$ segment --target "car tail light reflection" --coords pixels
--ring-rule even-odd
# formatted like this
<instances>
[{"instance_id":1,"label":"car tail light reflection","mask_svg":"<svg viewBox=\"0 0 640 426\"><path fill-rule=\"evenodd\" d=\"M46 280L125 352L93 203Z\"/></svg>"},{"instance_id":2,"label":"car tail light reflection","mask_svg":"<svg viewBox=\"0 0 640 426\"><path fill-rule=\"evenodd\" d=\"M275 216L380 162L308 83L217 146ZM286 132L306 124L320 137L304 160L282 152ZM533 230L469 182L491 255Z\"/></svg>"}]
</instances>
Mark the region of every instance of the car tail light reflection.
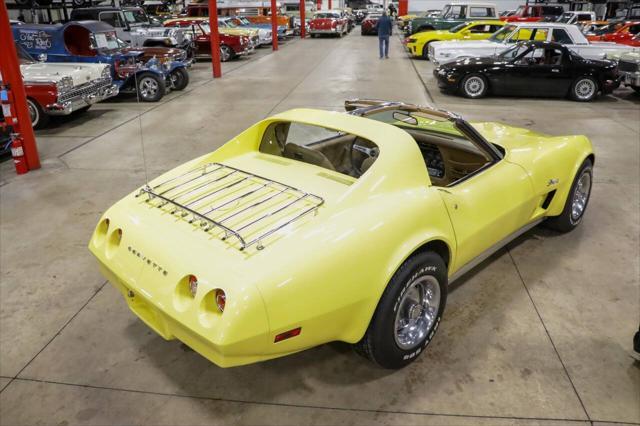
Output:
<instances>
[{"instance_id":1,"label":"car tail light reflection","mask_svg":"<svg viewBox=\"0 0 640 426\"><path fill-rule=\"evenodd\" d=\"M297 328L279 334L275 336L274 343L277 343L284 340L300 335L301 331L301 327L297 327Z\"/></svg>"},{"instance_id":2,"label":"car tail light reflection","mask_svg":"<svg viewBox=\"0 0 640 426\"><path fill-rule=\"evenodd\" d=\"M224 291L220 289L217 289L215 293L215 297L216 305L220 312L223 312L225 308L226 302L226 295Z\"/></svg>"}]
</instances>

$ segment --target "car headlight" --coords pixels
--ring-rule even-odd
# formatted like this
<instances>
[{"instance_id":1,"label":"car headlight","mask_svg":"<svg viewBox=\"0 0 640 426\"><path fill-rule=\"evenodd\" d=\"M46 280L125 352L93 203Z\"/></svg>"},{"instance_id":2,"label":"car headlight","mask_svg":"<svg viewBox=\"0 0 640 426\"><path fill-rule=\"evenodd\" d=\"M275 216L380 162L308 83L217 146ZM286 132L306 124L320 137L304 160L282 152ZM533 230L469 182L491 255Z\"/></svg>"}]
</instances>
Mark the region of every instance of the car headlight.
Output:
<instances>
[{"instance_id":1,"label":"car headlight","mask_svg":"<svg viewBox=\"0 0 640 426\"><path fill-rule=\"evenodd\" d=\"M246 44L247 43L249 42L249 37L245 36L242 37L242 42Z\"/></svg>"},{"instance_id":2,"label":"car headlight","mask_svg":"<svg viewBox=\"0 0 640 426\"><path fill-rule=\"evenodd\" d=\"M72 77L68 76L65 76L60 80L56 83L56 87L59 94L64 93L72 89L73 89L74 85Z\"/></svg>"},{"instance_id":3,"label":"car headlight","mask_svg":"<svg viewBox=\"0 0 640 426\"><path fill-rule=\"evenodd\" d=\"M101 78L106 79L111 79L111 69L110 65L106 65L103 69L101 74Z\"/></svg>"}]
</instances>

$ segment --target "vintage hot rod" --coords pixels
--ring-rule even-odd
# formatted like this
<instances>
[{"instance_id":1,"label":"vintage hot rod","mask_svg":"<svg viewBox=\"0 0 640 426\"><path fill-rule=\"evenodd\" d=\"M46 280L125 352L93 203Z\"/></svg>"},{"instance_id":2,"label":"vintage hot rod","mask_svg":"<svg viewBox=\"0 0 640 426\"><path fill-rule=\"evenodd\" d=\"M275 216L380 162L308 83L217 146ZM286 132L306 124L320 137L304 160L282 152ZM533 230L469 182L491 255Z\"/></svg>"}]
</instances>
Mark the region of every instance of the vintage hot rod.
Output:
<instances>
[{"instance_id":1,"label":"vintage hot rod","mask_svg":"<svg viewBox=\"0 0 640 426\"><path fill-rule=\"evenodd\" d=\"M194 159L141 186L106 211L98 223L88 245L103 273L120 292L133 313L165 339L178 339L223 368L287 355L332 341L352 342L359 352L384 368L400 368L414 361L433 338L443 315L450 283L510 241L541 222L559 231L570 231L582 222L591 191L594 160L592 145L585 136L549 136L495 122L468 122L451 112L396 102L360 100L346 102L347 113L313 109L295 109L266 118L249 128L215 151Z\"/></svg>"},{"instance_id":2,"label":"vintage hot rod","mask_svg":"<svg viewBox=\"0 0 640 426\"><path fill-rule=\"evenodd\" d=\"M154 57L144 61L145 53L141 50L123 49L123 44L117 37L113 27L105 23L96 21L73 21L62 25L47 25L27 24L12 27L14 38L26 51L39 60L49 62L58 62L99 63L111 65L112 77L120 92L137 93L141 101L154 102L160 100L168 90L182 88L174 85L174 81L184 81L176 77L177 73L184 77L188 63Z\"/></svg>"}]
</instances>

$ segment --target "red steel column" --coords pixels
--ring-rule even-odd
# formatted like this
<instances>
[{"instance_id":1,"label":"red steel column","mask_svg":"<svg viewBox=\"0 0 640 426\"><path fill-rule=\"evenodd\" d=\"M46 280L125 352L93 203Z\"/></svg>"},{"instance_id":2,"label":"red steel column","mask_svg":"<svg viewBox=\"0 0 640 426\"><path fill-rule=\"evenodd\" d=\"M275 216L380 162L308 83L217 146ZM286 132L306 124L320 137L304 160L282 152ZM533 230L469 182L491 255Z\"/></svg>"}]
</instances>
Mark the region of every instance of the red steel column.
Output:
<instances>
[{"instance_id":1,"label":"red steel column","mask_svg":"<svg viewBox=\"0 0 640 426\"><path fill-rule=\"evenodd\" d=\"M27 104L26 95L23 83L9 19L8 14L4 0L0 0L0 41L0 70L3 80L10 88L13 93L14 105L16 111L12 112L17 118L18 124L13 126L16 133L19 133L23 141L23 148L28 168L32 170L40 168L40 161Z\"/></svg>"},{"instance_id":2,"label":"red steel column","mask_svg":"<svg viewBox=\"0 0 640 426\"><path fill-rule=\"evenodd\" d=\"M278 34L277 30L278 26L278 16L276 0L271 0L271 13L272 35L272 48L274 51L278 50Z\"/></svg>"},{"instance_id":3,"label":"red steel column","mask_svg":"<svg viewBox=\"0 0 640 426\"><path fill-rule=\"evenodd\" d=\"M323 0L317 0L317 9L318 11L322 10L322 4Z\"/></svg>"},{"instance_id":4,"label":"red steel column","mask_svg":"<svg viewBox=\"0 0 640 426\"><path fill-rule=\"evenodd\" d=\"M398 16L408 15L408 0L399 0L398 9Z\"/></svg>"},{"instance_id":5,"label":"red steel column","mask_svg":"<svg viewBox=\"0 0 640 426\"><path fill-rule=\"evenodd\" d=\"M332 8L332 0L328 0L328 9L331 10Z\"/></svg>"},{"instance_id":6,"label":"red steel column","mask_svg":"<svg viewBox=\"0 0 640 426\"><path fill-rule=\"evenodd\" d=\"M220 48L220 40L218 27L217 0L208 0L209 8L210 39L211 55L213 74L213 78L221 78Z\"/></svg>"},{"instance_id":7,"label":"red steel column","mask_svg":"<svg viewBox=\"0 0 640 426\"><path fill-rule=\"evenodd\" d=\"M300 26L301 24L300 31L300 35L302 39L304 39L306 35L305 15L306 1L304 0L300 0Z\"/></svg>"}]
</instances>

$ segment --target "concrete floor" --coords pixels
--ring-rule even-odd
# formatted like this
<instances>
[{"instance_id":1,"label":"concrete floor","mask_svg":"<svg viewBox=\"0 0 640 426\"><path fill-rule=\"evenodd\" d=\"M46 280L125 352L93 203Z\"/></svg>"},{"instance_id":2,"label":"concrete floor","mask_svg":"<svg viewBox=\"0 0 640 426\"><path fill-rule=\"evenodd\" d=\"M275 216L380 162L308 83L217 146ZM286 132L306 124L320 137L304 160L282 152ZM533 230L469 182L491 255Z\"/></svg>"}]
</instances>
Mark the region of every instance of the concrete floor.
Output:
<instances>
[{"instance_id":1,"label":"concrete floor","mask_svg":"<svg viewBox=\"0 0 640 426\"><path fill-rule=\"evenodd\" d=\"M443 95L436 90L429 63L408 60L394 38L390 60L378 61L376 37L361 37L357 32L343 39L318 39L289 42L274 54L263 48L254 57L223 65L224 79L212 81L207 64L196 64L188 91L171 94L159 104L136 105L132 98L97 105L85 115L57 120L54 126L37 134L44 168L17 178L9 162L1 165L0 190L0 423L5 424L414 424L559 425L621 423L640 423L640 367L630 356L631 339L640 321L639 263L640 207L640 99L625 88L588 105L561 100L492 98L476 101ZM151 177L217 147L249 125L273 113L301 105L340 110L345 98L366 97L435 104L475 120L503 121L552 134L587 134L594 143L597 157L591 203L582 226L566 236L536 228L502 250L458 283L450 294L443 324L428 351L409 367L395 372L380 370L353 353L347 345L335 343L277 360L231 369L220 369L176 341L166 342L130 313L121 297L100 275L85 245L103 210Z\"/></svg>"}]
</instances>

